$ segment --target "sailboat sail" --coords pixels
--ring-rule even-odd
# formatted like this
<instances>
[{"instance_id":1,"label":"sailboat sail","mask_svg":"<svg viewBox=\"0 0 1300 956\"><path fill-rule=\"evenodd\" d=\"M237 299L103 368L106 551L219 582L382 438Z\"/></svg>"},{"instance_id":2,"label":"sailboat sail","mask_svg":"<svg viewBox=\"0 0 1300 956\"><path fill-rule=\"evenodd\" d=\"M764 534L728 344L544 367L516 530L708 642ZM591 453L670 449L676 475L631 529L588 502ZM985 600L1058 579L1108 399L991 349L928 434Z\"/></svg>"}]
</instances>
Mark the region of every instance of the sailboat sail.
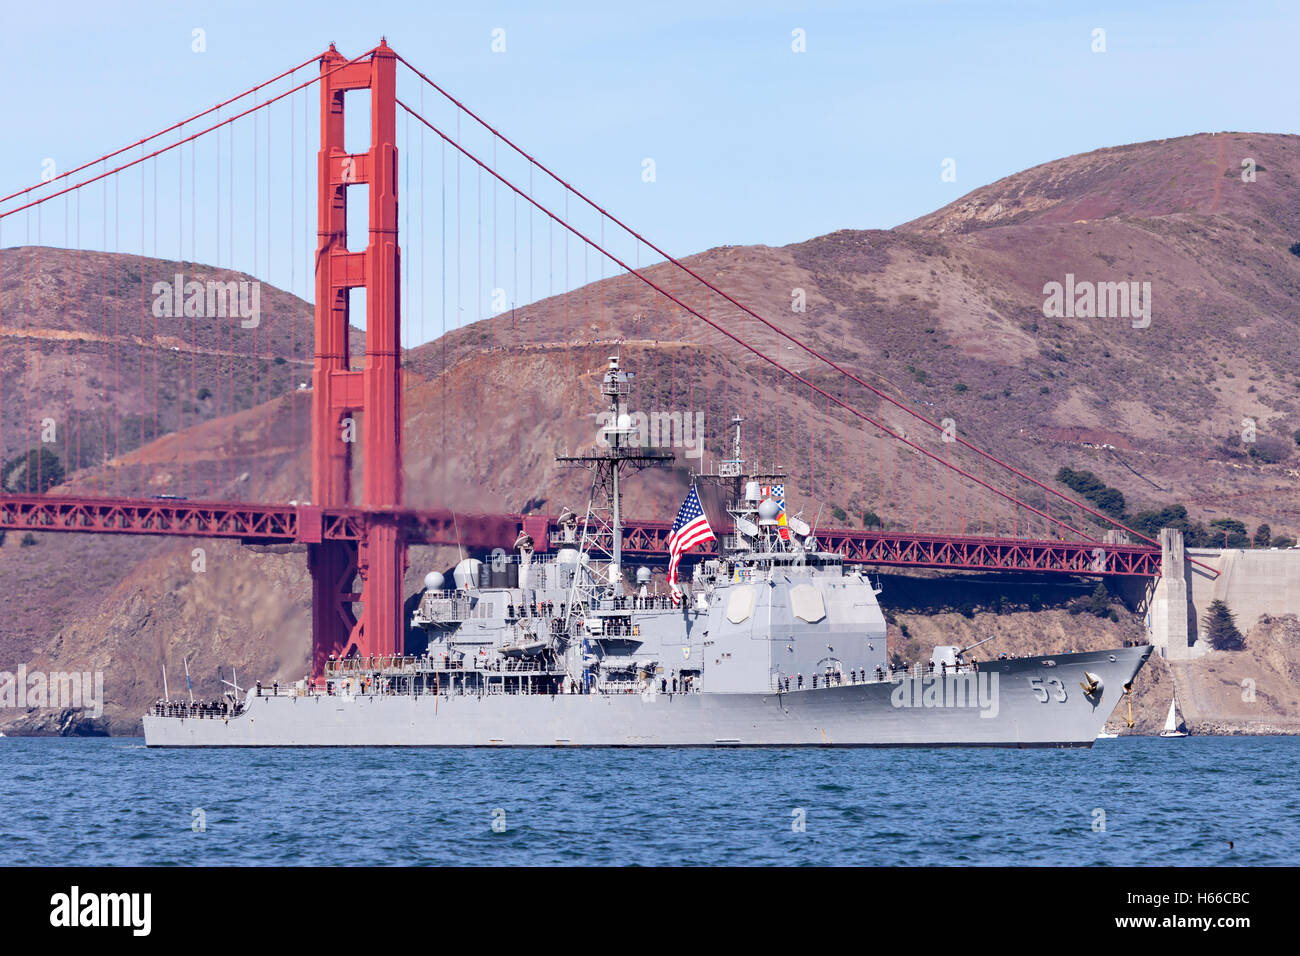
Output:
<instances>
[{"instance_id":1,"label":"sailboat sail","mask_svg":"<svg viewBox=\"0 0 1300 956\"><path fill-rule=\"evenodd\" d=\"M1165 724L1164 730L1171 733L1177 729L1176 700L1171 700L1171 704Z\"/></svg>"}]
</instances>

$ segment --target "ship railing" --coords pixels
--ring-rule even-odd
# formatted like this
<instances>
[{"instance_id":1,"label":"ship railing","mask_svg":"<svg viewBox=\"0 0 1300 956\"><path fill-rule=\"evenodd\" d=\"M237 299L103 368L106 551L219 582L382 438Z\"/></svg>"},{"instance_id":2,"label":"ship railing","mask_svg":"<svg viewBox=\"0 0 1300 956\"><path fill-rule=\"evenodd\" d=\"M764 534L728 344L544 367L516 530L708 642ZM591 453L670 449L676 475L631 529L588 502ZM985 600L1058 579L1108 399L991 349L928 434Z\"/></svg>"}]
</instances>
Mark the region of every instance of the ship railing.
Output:
<instances>
[{"instance_id":1,"label":"ship railing","mask_svg":"<svg viewBox=\"0 0 1300 956\"><path fill-rule=\"evenodd\" d=\"M500 673L515 674L532 674L537 675L555 673L552 669L541 665L539 661L524 659L497 658L494 662L494 666L490 668L479 668L482 672L490 674Z\"/></svg>"},{"instance_id":2,"label":"ship railing","mask_svg":"<svg viewBox=\"0 0 1300 956\"><path fill-rule=\"evenodd\" d=\"M326 662L326 678L333 680L363 676L380 676L385 677L416 676L424 674L478 672L492 674L499 673L543 675L555 672L539 658L525 658L519 659L494 657L489 665L476 656L468 660L451 658L436 654L432 656L376 656L353 657Z\"/></svg>"},{"instance_id":3,"label":"ship railing","mask_svg":"<svg viewBox=\"0 0 1300 956\"><path fill-rule=\"evenodd\" d=\"M406 655L368 655L342 658L330 658L326 663L326 676L338 673L372 672L386 670L404 670L413 667L422 658Z\"/></svg>"},{"instance_id":4,"label":"ship railing","mask_svg":"<svg viewBox=\"0 0 1300 956\"><path fill-rule=\"evenodd\" d=\"M824 672L813 675L804 675L801 684L798 675L782 676L776 689L781 693L824 689L831 687L893 683L906 679L914 679L929 676L951 676L978 673L978 665L968 664L944 668L918 663L904 667L872 669L851 669L847 672L831 672L829 676Z\"/></svg>"},{"instance_id":5,"label":"ship railing","mask_svg":"<svg viewBox=\"0 0 1300 956\"><path fill-rule=\"evenodd\" d=\"M566 613L568 606L566 602L557 602L553 600L539 600L535 601L515 603L509 601L506 606L506 619L542 619L558 617L563 618Z\"/></svg>"},{"instance_id":6,"label":"ship railing","mask_svg":"<svg viewBox=\"0 0 1300 956\"><path fill-rule=\"evenodd\" d=\"M611 695L641 694L644 689L639 681L606 681L598 686L599 693Z\"/></svg>"},{"instance_id":7,"label":"ship railing","mask_svg":"<svg viewBox=\"0 0 1300 956\"><path fill-rule=\"evenodd\" d=\"M671 680L665 685L662 677L656 677L652 680L647 680L644 684L639 680L607 680L598 685L595 689L596 693L609 694L624 694L641 693L649 691L661 696L666 695L700 693L702 689L702 682L698 680L688 685L679 682L677 691L672 689Z\"/></svg>"},{"instance_id":8,"label":"ship railing","mask_svg":"<svg viewBox=\"0 0 1300 956\"><path fill-rule=\"evenodd\" d=\"M637 594L603 598L596 603L595 608L600 611L627 611L672 609L671 597L667 594L649 594L644 596Z\"/></svg>"},{"instance_id":9,"label":"ship railing","mask_svg":"<svg viewBox=\"0 0 1300 956\"><path fill-rule=\"evenodd\" d=\"M522 566L526 564L533 567L538 567L556 565L563 567L572 568L577 566L570 556L562 560L557 553L538 553L534 552L529 558L527 562L520 561L517 557L511 557L506 560L514 560ZM571 539L562 532L553 532L548 539L551 544L563 548L576 548L580 543L581 533L580 528Z\"/></svg>"},{"instance_id":10,"label":"ship railing","mask_svg":"<svg viewBox=\"0 0 1300 956\"><path fill-rule=\"evenodd\" d=\"M738 551L754 551L754 544L749 539L743 535L723 535L723 550L729 554L734 554Z\"/></svg>"},{"instance_id":11,"label":"ship railing","mask_svg":"<svg viewBox=\"0 0 1300 956\"><path fill-rule=\"evenodd\" d=\"M163 699L155 702L149 709L149 716L203 719L227 719L238 716L243 712L243 704L238 702L232 703L228 701L196 701L192 703L187 700L169 700Z\"/></svg>"},{"instance_id":12,"label":"ship railing","mask_svg":"<svg viewBox=\"0 0 1300 956\"><path fill-rule=\"evenodd\" d=\"M672 609L670 595L622 595L617 597L601 598L592 605L596 611L627 611ZM506 616L509 620L538 619L549 619L553 620L566 618L570 609L567 602L550 600L539 601L507 605Z\"/></svg>"},{"instance_id":13,"label":"ship railing","mask_svg":"<svg viewBox=\"0 0 1300 956\"><path fill-rule=\"evenodd\" d=\"M426 621L452 622L494 616L495 604L489 600L472 602L462 594L458 597L447 597L448 591L425 595L418 613L420 619ZM671 596L667 594L630 594L599 599L595 604L596 609L607 611L663 610L672 609ZM565 618L570 609L567 602L543 599L529 602L507 602L503 610L508 620ZM461 592L449 592L455 596Z\"/></svg>"},{"instance_id":14,"label":"ship railing","mask_svg":"<svg viewBox=\"0 0 1300 956\"><path fill-rule=\"evenodd\" d=\"M483 671L479 688L474 691L490 696L554 696L563 692L564 672L547 670L503 670Z\"/></svg>"},{"instance_id":15,"label":"ship railing","mask_svg":"<svg viewBox=\"0 0 1300 956\"><path fill-rule=\"evenodd\" d=\"M414 673L436 667L438 669L465 669L463 661L450 659L445 656L411 655L368 655L334 659L330 659L326 664L326 675L332 675L336 673L350 674L359 672L372 673L381 671L399 673Z\"/></svg>"},{"instance_id":16,"label":"ship railing","mask_svg":"<svg viewBox=\"0 0 1300 956\"><path fill-rule=\"evenodd\" d=\"M449 591L425 592L416 614L418 618L426 622L451 622L494 617L495 602L472 598L468 592L454 590Z\"/></svg>"}]
</instances>

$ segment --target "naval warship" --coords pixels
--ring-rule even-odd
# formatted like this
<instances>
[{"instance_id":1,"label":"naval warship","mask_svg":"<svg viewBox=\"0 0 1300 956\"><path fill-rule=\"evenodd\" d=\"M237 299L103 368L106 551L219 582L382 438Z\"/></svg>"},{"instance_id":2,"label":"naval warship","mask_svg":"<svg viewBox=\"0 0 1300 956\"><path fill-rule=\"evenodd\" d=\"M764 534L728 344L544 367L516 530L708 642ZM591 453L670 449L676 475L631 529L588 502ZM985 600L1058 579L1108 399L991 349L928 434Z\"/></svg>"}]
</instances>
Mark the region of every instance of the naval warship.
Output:
<instances>
[{"instance_id":1,"label":"naval warship","mask_svg":"<svg viewBox=\"0 0 1300 956\"><path fill-rule=\"evenodd\" d=\"M603 373L601 426L592 450L559 459L593 472L586 515L566 510L545 549L522 531L512 551L459 561L450 576L429 572L411 623L426 642L400 656L330 659L322 681L233 692L213 705L161 699L142 720L150 747L401 746L610 747L913 746L1089 747L1149 656L1150 646L1006 659L974 660L971 647L937 646L928 661L891 667L879 588L862 569L819 547L814 528L786 510L783 475L748 469L741 453L741 419L735 419L731 455L712 473L691 476L719 487L731 525L715 538L701 507L689 517L717 549L699 553L690 575L675 581L679 552L671 563L671 587L664 593L647 567L626 575L622 558L621 481L632 472L672 464L673 454L645 443L644 417L626 412L634 377L614 356Z\"/></svg>"}]
</instances>

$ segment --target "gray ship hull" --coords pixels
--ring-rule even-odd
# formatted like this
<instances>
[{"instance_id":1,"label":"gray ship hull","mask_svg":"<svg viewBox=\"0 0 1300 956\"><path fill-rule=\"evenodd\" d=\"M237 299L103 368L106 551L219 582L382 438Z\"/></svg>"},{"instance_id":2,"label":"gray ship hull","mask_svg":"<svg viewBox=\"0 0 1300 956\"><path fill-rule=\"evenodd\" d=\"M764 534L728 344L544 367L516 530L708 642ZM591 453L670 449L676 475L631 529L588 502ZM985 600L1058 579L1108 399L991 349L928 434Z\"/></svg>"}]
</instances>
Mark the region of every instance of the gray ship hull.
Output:
<instances>
[{"instance_id":1,"label":"gray ship hull","mask_svg":"<svg viewBox=\"0 0 1300 956\"><path fill-rule=\"evenodd\" d=\"M565 695L329 695L249 697L246 711L231 719L145 716L145 742L152 747L528 747L921 746L1089 747L1152 650L1148 647L1130 647L1108 651L983 662L977 672L768 693L656 693ZM1086 672L1102 679L1098 690L1089 696L1081 686Z\"/></svg>"}]
</instances>

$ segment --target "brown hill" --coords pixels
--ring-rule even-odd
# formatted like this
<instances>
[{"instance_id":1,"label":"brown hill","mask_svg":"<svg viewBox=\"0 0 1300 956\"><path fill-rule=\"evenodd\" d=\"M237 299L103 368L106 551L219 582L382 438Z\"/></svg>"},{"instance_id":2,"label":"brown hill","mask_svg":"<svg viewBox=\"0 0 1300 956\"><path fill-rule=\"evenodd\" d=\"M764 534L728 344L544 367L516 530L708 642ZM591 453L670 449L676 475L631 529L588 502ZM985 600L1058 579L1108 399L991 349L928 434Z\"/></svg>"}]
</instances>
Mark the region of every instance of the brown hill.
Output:
<instances>
[{"instance_id":1,"label":"brown hill","mask_svg":"<svg viewBox=\"0 0 1300 956\"><path fill-rule=\"evenodd\" d=\"M929 216L891 231L840 232L788 247L717 248L686 260L690 266L787 330L934 420L951 416L962 434L1031 473L1049 479L1062 464L1091 470L1125 493L1133 507L1185 502L1194 516L1230 515L1294 534L1300 527L1295 432L1300 425L1300 259L1288 249L1300 236L1296 202L1300 175L1300 138L1219 133L1099 151L1045 165L984 188ZM443 420L492 422L520 407L537 409L536 421L567 422L590 408L593 378L580 396L550 372L553 357L586 347L588 369L619 340L641 375L643 408L691 407L705 412L713 455L722 452L724 419L737 410L751 418L751 449L781 460L794 476L806 506L862 504L909 525L913 507L937 512L940 506L880 488L877 444L863 441L863 426L818 397L816 416L807 390L778 384L775 371L624 275L464 328L411 353L409 367L436 382ZM663 264L645 271L702 311L861 409L917 434L902 415L810 359L715 295L698 293ZM1135 281L1151 283L1151 323L1144 329L1123 318L1047 318L1043 286L1070 273L1083 282ZM515 438L509 429L477 429L473 453L506 463L504 471L477 476L502 490L547 486L557 472L515 469ZM1241 437L1247 418L1277 463L1252 457ZM1256 160L1256 181L1241 182L1241 158ZM806 292L807 312L791 312L792 289ZM899 463L886 445L884 471Z\"/></svg>"},{"instance_id":2,"label":"brown hill","mask_svg":"<svg viewBox=\"0 0 1300 956\"><path fill-rule=\"evenodd\" d=\"M215 318L154 313L174 311L172 300L163 309L154 290L156 282L200 284L256 283L248 274L199 264L108 253L20 246L0 252L0 460L7 460L41 441L41 421L52 418L58 439L52 445L69 469L98 465L177 429L237 413L310 381L313 343L312 305L266 283L257 283L257 316L246 320L238 313ZM210 494L205 483L184 491ZM353 347L362 350L363 335L357 331ZM251 284L243 304L254 305Z\"/></svg>"},{"instance_id":3,"label":"brown hill","mask_svg":"<svg viewBox=\"0 0 1300 956\"><path fill-rule=\"evenodd\" d=\"M1063 465L1092 471L1125 494L1131 509L1184 502L1196 518L1231 516L1293 534L1300 531L1296 431L1300 426L1300 259L1288 250L1300 237L1300 137L1219 133L1103 150L1046 164L976 191L929 216L890 231L842 231L787 247L720 247L689 258L688 265L775 323L932 420L952 418L962 435L1046 481ZM597 384L605 356L618 347L640 380L634 410L689 410L703 413L711 458L724 451L724 423L734 413L746 415L748 452L790 471L790 496L808 515L870 507L892 525L957 526L958 495L970 530L977 530L975 494L875 437L876 431L798 387L632 277L621 275L455 331L407 354L406 431L408 503L476 509L551 510L584 503L585 475L554 463L554 452L592 444ZM31 610L0 624L0 669L33 657L54 665L106 659L124 675L115 713L124 727L151 694L158 665L187 653L210 684L217 666L233 664L244 674L299 676L305 661L305 579L300 555L268 555L211 547L222 575L190 573L188 542L158 544L40 535L36 547L23 547L11 537L0 551L0 579L10 594L29 589ZM192 413L177 432L100 465L103 455L69 478L69 487L169 488L160 475L209 470L223 476L222 494L282 501L306 494L305 395L273 399L264 394L233 397L243 418ZM645 273L717 322L849 403L943 454L953 453L896 409L837 375L716 295L703 293L662 263ZM1151 282L1151 323L1138 329L1126 318L1048 318L1043 286L1068 274L1083 282ZM636 516L670 517L687 480L682 470L646 474L628 483L627 511ZM34 337L20 366L4 336L4 389L15 375L55 375L53 339ZM9 330L17 289L28 277L5 249L0 325ZM112 414L142 416L153 399L131 380ZM1273 448L1274 464L1250 456L1240 436L1246 418ZM267 350L288 360L311 354L296 327ZM62 320L28 297L29 328L58 331ZM421 553L412 559L411 587L426 566L449 558ZM131 332L157 353L151 316ZM71 275L92 254L59 253ZM254 626L239 624L244 607L265 609ZM1241 161L1256 160L1255 182L1241 182ZM5 391L6 443L17 421ZM980 498L979 513L989 531L994 503ZM1128 621L1097 640L1130 638ZM73 383L88 371L64 367L56 374ZM258 430L289 420L271 442ZM273 639L290 631L299 637L278 650ZM808 309L791 311L800 289Z\"/></svg>"}]
</instances>

